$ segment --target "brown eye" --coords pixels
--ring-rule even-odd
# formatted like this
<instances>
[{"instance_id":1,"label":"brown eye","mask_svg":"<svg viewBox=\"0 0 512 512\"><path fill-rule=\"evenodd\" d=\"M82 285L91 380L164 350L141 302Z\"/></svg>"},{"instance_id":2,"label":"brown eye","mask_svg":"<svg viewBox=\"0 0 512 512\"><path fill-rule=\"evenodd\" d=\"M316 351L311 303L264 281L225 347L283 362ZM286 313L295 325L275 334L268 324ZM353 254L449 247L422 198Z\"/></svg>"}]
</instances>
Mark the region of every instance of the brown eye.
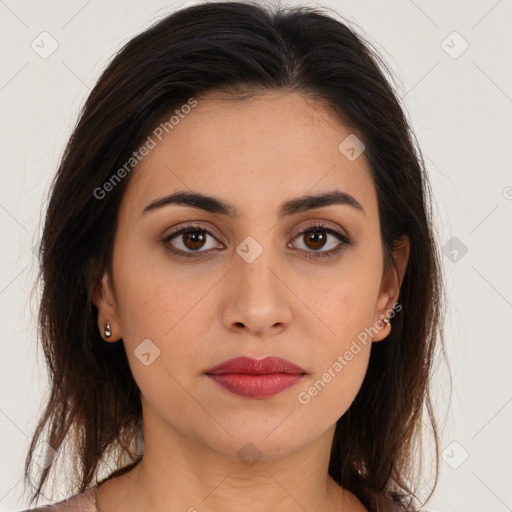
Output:
<instances>
[{"instance_id":1,"label":"brown eye","mask_svg":"<svg viewBox=\"0 0 512 512\"><path fill-rule=\"evenodd\" d=\"M309 231L303 234L303 238L305 245L309 248L313 250L318 250L322 248L326 244L327 238L325 231L320 231L314 230L316 231Z\"/></svg>"},{"instance_id":2,"label":"brown eye","mask_svg":"<svg viewBox=\"0 0 512 512\"><path fill-rule=\"evenodd\" d=\"M210 244L208 248L208 238L215 240L213 236L208 230L194 226L188 226L165 237L161 242L172 252L184 256L191 256L200 255L207 252L207 249L220 248L214 244Z\"/></svg>"},{"instance_id":3,"label":"brown eye","mask_svg":"<svg viewBox=\"0 0 512 512\"><path fill-rule=\"evenodd\" d=\"M182 233L183 243L188 249L192 250L196 250L201 249L205 242L206 238L205 234L197 231L192 232L188 232Z\"/></svg>"},{"instance_id":4,"label":"brown eye","mask_svg":"<svg viewBox=\"0 0 512 512\"><path fill-rule=\"evenodd\" d=\"M311 258L316 258L329 257L333 256L343 248L350 245L352 243L347 237L333 229L320 225L315 225L309 227L301 232L295 239L301 241L304 247L298 247L305 252L306 257ZM321 250L325 248L328 250Z\"/></svg>"}]
</instances>

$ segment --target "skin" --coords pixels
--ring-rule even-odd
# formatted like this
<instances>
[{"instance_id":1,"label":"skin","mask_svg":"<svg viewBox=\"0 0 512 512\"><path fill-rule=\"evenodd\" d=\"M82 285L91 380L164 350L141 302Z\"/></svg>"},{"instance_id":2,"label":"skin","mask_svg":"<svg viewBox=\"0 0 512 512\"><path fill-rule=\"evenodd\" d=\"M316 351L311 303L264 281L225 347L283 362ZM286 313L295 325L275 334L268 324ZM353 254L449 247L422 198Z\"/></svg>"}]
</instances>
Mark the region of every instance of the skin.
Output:
<instances>
[{"instance_id":1,"label":"skin","mask_svg":"<svg viewBox=\"0 0 512 512\"><path fill-rule=\"evenodd\" d=\"M398 297L409 254L409 241L404 238L393 253L399 271L384 273L376 193L364 154L351 162L337 148L351 132L319 102L296 93L266 92L247 101L227 101L219 94L197 98L199 104L152 149L133 174L121 202L113 254L113 275L105 274L94 292L100 333L108 320L113 330L109 341L123 340L133 375L141 391L145 443L143 460L134 469L101 485L97 499L100 512L193 511L366 511L354 495L338 486L328 475L329 455L336 422L346 412L359 390L367 368L372 342L380 342L392 329L385 323L353 359L306 405L298 401L299 392L307 391L351 345L357 335L390 313ZM256 357L278 355L302 367L308 373L298 385L268 399L249 399L227 392L203 374L224 360L241 355ZM140 215L151 201L180 190L200 192L235 204L240 216L232 218L182 205L169 205ZM364 213L347 205L332 205L277 219L280 204L292 198L335 190L349 193L363 205ZM320 222L355 241L332 258L306 258L335 247L341 242L331 235L317 247L299 232ZM191 222L210 232L203 245L192 245L182 234L167 244L183 251L203 251L197 258L172 255L161 240L175 227L184 227ZM250 235L264 250L253 263L246 262L235 250ZM133 353L144 339L150 339L161 352L147 367ZM249 442L259 450L254 465L244 464L236 453Z\"/></svg>"}]
</instances>

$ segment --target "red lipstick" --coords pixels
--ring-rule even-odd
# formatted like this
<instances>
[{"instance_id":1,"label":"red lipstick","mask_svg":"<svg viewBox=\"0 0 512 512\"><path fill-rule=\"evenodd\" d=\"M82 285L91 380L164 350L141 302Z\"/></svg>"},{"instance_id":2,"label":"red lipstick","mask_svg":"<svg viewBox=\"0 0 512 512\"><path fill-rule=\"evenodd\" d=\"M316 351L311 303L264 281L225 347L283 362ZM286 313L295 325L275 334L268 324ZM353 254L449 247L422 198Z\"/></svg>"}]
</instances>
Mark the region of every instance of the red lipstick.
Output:
<instances>
[{"instance_id":1,"label":"red lipstick","mask_svg":"<svg viewBox=\"0 0 512 512\"><path fill-rule=\"evenodd\" d=\"M260 398L272 396L298 383L306 373L304 369L284 359L274 356L270 356L258 360L247 357L238 357L226 361L205 372L208 377L226 390L238 395L253 398Z\"/></svg>"}]
</instances>

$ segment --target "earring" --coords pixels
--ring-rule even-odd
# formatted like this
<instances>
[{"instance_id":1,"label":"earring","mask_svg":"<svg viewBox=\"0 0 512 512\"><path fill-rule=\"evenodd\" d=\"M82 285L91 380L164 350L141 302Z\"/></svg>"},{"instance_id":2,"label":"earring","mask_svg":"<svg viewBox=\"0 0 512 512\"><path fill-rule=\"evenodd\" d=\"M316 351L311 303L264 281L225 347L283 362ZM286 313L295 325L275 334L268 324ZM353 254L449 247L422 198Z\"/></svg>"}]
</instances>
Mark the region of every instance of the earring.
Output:
<instances>
[{"instance_id":1,"label":"earring","mask_svg":"<svg viewBox=\"0 0 512 512\"><path fill-rule=\"evenodd\" d=\"M104 335L106 339L110 338L112 334L111 330L111 326L108 320L107 322L104 329Z\"/></svg>"},{"instance_id":2,"label":"earring","mask_svg":"<svg viewBox=\"0 0 512 512\"><path fill-rule=\"evenodd\" d=\"M391 325L389 319L385 318L384 321L387 325Z\"/></svg>"}]
</instances>

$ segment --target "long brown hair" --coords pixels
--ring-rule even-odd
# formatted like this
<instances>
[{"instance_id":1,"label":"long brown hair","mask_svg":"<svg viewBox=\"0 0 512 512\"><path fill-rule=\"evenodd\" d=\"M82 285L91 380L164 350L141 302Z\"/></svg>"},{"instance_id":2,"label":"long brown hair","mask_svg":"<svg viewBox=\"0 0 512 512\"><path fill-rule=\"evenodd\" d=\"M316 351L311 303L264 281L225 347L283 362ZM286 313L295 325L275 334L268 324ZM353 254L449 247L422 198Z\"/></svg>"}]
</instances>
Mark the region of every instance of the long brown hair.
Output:
<instances>
[{"instance_id":1,"label":"long brown hair","mask_svg":"<svg viewBox=\"0 0 512 512\"><path fill-rule=\"evenodd\" d=\"M68 448L71 469L65 469L70 493L85 491L98 477L102 465L112 460L118 469L138 463L143 452L141 394L131 374L123 343L104 343L97 328L97 311L91 299L92 289L105 270L111 270L111 257L119 204L132 172L127 172L104 193L97 193L128 160L162 119L193 98L214 90L230 91L284 90L323 100L334 115L361 135L377 194L385 270L393 263L393 244L405 234L411 242L409 260L398 299L403 309L396 315L387 341L373 344L368 369L362 387L347 412L337 422L328 473L342 486L355 494L370 511L409 510L418 491L417 452L424 409L431 427L436 487L439 462L438 432L429 393L430 382L439 347L442 355L443 279L432 215L431 192L421 152L387 75L391 75L371 45L326 9L301 6L285 7L266 6L248 2L207 2L188 7L169 15L128 42L108 65L86 101L63 156L51 190L39 256L42 291L39 316L40 335L51 382L50 396L35 432L25 463L25 480L33 489L30 503L39 498L54 464L37 464L37 484L31 484L36 449L44 440L49 459L56 450L58 460Z\"/></svg>"}]
</instances>

